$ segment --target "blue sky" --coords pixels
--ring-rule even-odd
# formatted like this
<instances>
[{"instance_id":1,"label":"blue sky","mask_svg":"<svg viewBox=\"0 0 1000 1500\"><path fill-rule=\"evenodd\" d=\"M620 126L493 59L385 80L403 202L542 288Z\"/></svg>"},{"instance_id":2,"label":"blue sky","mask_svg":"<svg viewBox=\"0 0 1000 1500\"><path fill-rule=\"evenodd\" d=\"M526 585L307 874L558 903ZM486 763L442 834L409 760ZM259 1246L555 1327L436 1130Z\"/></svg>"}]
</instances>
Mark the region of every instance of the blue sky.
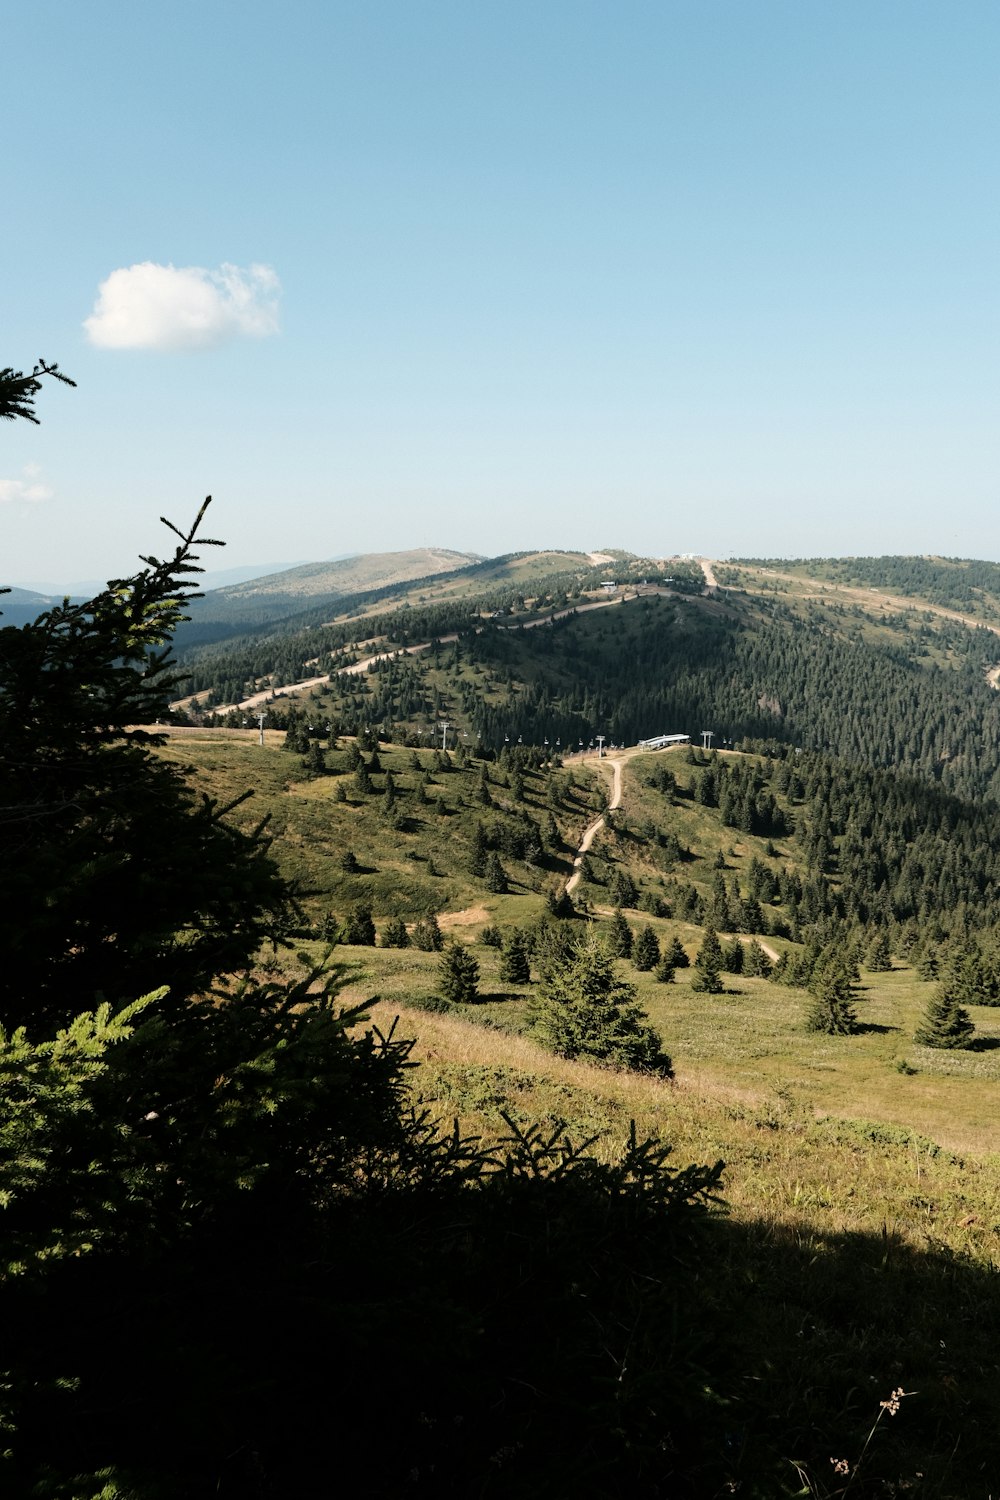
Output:
<instances>
[{"instance_id":1,"label":"blue sky","mask_svg":"<svg viewBox=\"0 0 1000 1500\"><path fill-rule=\"evenodd\" d=\"M160 542L159 514L181 521L212 491L218 567L433 544L486 553L541 546L792 555L929 551L998 559L1000 148L996 95L1000 10L994 3L766 0L572 0L362 0L174 1L168 6L39 0L5 15L0 82L9 128L1 190L0 365L56 358L80 385L44 391L37 430L18 422L0 434L0 568L5 580L61 583L119 573Z\"/></svg>"}]
</instances>

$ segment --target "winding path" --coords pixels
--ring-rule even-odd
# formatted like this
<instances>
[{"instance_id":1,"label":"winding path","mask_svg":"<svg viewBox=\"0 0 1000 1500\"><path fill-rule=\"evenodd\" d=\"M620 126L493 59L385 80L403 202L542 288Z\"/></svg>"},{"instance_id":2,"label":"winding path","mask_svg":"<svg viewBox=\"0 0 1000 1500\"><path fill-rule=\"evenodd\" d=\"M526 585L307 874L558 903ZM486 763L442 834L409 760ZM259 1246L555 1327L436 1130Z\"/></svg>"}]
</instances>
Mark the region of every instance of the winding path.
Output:
<instances>
[{"instance_id":1,"label":"winding path","mask_svg":"<svg viewBox=\"0 0 1000 1500\"><path fill-rule=\"evenodd\" d=\"M600 758L598 762L599 767L610 767L612 774L612 788L607 810L612 811L621 806L622 792L622 765L641 751L636 747L610 753ZM566 894L571 894L582 878L582 863L596 836L605 826L605 816L603 813L587 827L583 835L574 860L574 868L566 886Z\"/></svg>"}]
</instances>

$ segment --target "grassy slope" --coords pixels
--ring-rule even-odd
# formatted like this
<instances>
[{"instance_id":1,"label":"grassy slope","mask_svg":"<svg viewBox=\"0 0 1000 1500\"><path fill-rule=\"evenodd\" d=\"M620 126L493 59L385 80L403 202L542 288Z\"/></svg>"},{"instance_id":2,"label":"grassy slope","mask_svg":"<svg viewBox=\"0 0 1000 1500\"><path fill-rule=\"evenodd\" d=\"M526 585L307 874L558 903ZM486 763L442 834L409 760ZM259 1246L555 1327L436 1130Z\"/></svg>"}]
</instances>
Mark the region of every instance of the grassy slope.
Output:
<instances>
[{"instance_id":1,"label":"grassy slope","mask_svg":"<svg viewBox=\"0 0 1000 1500\"><path fill-rule=\"evenodd\" d=\"M752 1494L844 1494L830 1457L856 1462L883 1400L898 1386L909 1392L897 1418L883 1415L851 1493L985 1499L996 1493L995 1410L1000 1397L995 1280L1000 1211L1000 1127L994 1110L1000 1053L932 1054L911 1044L913 1026L931 988L898 962L890 975L863 975L859 1012L869 1030L851 1040L813 1036L802 1030L803 993L760 980L740 978L721 996L696 995L684 970L667 986L622 964L674 1058L677 1080L671 1084L552 1057L525 1034L532 987L502 984L496 951L476 942L485 921L522 925L538 914L543 901L530 886L558 880L569 864L542 872L515 869L511 895L491 895L465 871L466 839L482 808L467 805L476 771L435 775L452 812L427 816L412 837L386 828L373 806L335 803L331 794L338 778L302 781L299 757L282 750L275 734L265 750L235 738L178 737L165 752L196 763L198 781L220 793L256 786L258 809L275 814L278 857L314 887L314 909L366 896L380 917L436 909L452 936L475 945L484 1004L443 1015L422 1008L437 989L438 956L414 951L340 947L346 999L382 998L370 1008L375 1023L415 1037L415 1102L468 1131L496 1139L514 1122L564 1123L575 1138L597 1136L599 1154L613 1156L630 1123L673 1144L676 1162L725 1160L728 1218L719 1230L710 1280L699 1290L726 1323L734 1341L734 1467ZM697 853L683 877L708 883L715 851L723 847L732 873L765 852L761 841L721 827L714 812L683 801L665 813L636 759L627 768L623 817L630 829L655 812ZM639 841L611 840L607 851L649 890L662 879ZM585 822L593 768L574 772L581 787L556 811L561 830L574 837ZM649 919L661 938L677 933L693 955L702 934L691 925L630 912L634 928ZM381 749L406 800L414 788L410 751ZM525 796L536 819L552 801L543 775L528 775ZM338 863L345 842L372 873L347 878ZM982 1010L973 1016L982 1031L1000 1039L1000 1011ZM762 1448L772 1453L770 1478L754 1477ZM419 847L424 862L406 860L407 841ZM794 865L793 840L778 855ZM919 1071L897 1072L902 1057ZM317 944L295 945L315 957Z\"/></svg>"},{"instance_id":2,"label":"grassy slope","mask_svg":"<svg viewBox=\"0 0 1000 1500\"><path fill-rule=\"evenodd\" d=\"M503 858L512 887L508 895L491 894L467 869L474 823L491 822L512 802L498 767L491 767L493 807L483 808L475 798L478 770L433 771L427 805L416 804L417 773L410 750L380 747L383 769L392 771L405 821L402 832L385 821L378 796L357 798L348 774L305 780L300 757L283 750L275 733L262 753L251 737L203 734L174 737L164 753L194 766L194 783L226 799L252 787L257 795L237 813L247 820L269 814L279 862L304 892L306 909L317 918L330 908L342 917L353 902L369 902L379 927L389 915L413 919L432 910L463 940L475 943L488 1002L476 1010L478 1020L516 1033L526 1027L527 991L513 991L497 979L497 953L476 942L487 921L506 927L528 923L542 914L544 892L557 888L571 870L571 849L599 806L593 763L560 774L563 796L554 803L544 773L526 773L523 807L539 823L552 810L566 846L537 866ZM779 1098L804 1115L876 1119L917 1130L951 1149L1000 1152L1000 1125L993 1107L1000 1070L1000 1046L975 1052L937 1053L914 1046L911 1034L934 986L897 960L892 974L863 974L858 1007L863 1034L851 1039L819 1037L802 1030L805 993L763 980L731 976L726 995L694 994L687 970L666 986L622 963L682 1075L762 1106ZM722 826L715 811L687 801L672 803L644 783L649 757L636 757L625 769L625 794L616 836L599 835L594 866L627 869L645 893L662 892L668 881L636 829L654 815L694 856L673 872L708 891L718 850L727 856L726 880L741 879L754 855L773 866L796 868L794 840L780 840L771 859L764 840ZM395 951L338 948L348 965L350 998L381 994L402 1005L435 993L437 960L411 949ZM677 935L693 958L703 933L689 922L628 912L634 931L649 921L661 942ZM974 1008L978 1036L1000 1043L1000 1010ZM577 893L598 913L610 911L607 887L585 883ZM352 849L362 869L350 875L340 865L344 849ZM684 780L685 767L679 753L662 756ZM347 803L333 801L340 781L350 790ZM432 752L417 752L425 772L434 765ZM919 1069L914 1076L896 1071L900 1061ZM328 757L334 766L347 758L341 750ZM788 942L770 937L766 942L780 951ZM488 1031L489 1048L504 1046Z\"/></svg>"}]
</instances>

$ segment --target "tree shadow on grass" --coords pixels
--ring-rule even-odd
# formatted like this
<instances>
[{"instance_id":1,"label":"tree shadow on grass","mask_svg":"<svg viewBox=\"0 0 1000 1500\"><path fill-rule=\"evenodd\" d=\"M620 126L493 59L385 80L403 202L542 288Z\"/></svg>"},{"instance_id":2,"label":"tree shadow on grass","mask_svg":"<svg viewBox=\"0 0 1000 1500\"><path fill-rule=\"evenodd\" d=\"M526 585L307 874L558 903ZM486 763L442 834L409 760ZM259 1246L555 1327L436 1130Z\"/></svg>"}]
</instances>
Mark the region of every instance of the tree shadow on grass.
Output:
<instances>
[{"instance_id":1,"label":"tree shadow on grass","mask_svg":"<svg viewBox=\"0 0 1000 1500\"><path fill-rule=\"evenodd\" d=\"M971 1040L965 1050L982 1053L1000 1049L1000 1037L992 1036L975 1036Z\"/></svg>"},{"instance_id":2,"label":"tree shadow on grass","mask_svg":"<svg viewBox=\"0 0 1000 1500\"><path fill-rule=\"evenodd\" d=\"M856 1035L874 1034L879 1035L885 1035L901 1031L901 1027L869 1022L858 1021L854 1029Z\"/></svg>"},{"instance_id":3,"label":"tree shadow on grass","mask_svg":"<svg viewBox=\"0 0 1000 1500\"><path fill-rule=\"evenodd\" d=\"M400 1179L369 1195L346 1198L321 1222L248 1201L208 1220L178 1255L151 1244L141 1258L84 1259L55 1268L46 1297L8 1298L6 1328L17 1364L82 1375L80 1393L32 1384L23 1405L17 1453L39 1452L57 1471L86 1472L113 1463L146 1494L229 1499L357 1492L378 1500L433 1496L435 1500L712 1500L735 1493L770 1500L807 1492L816 1500L845 1493L831 1460L848 1463L854 1499L983 1500L996 1492L1000 1314L996 1274L944 1249L917 1249L892 1235L834 1233L805 1223L736 1222L609 1191L598 1168L563 1175L481 1181ZM881 1405L902 1389L896 1414Z\"/></svg>"},{"instance_id":4,"label":"tree shadow on grass","mask_svg":"<svg viewBox=\"0 0 1000 1500\"><path fill-rule=\"evenodd\" d=\"M943 1496L953 1500L986 1500L995 1493L1000 1462L997 1458L995 1412L1000 1396L998 1277L992 1269L944 1249L920 1250L887 1232L880 1236L828 1232L809 1226L783 1226L763 1221L722 1225L719 1240L725 1279L717 1309L728 1319L734 1384L729 1391L739 1415L740 1460L732 1477L751 1485L769 1472L777 1479L784 1463L788 1491L763 1486L761 1494L805 1493L792 1485L795 1459L810 1482L809 1496L840 1496L846 1481L837 1479L832 1460L846 1460L853 1475L851 1495ZM906 1392L897 1415L881 1405L899 1388ZM858 1471L854 1472L876 1420L878 1426Z\"/></svg>"}]
</instances>

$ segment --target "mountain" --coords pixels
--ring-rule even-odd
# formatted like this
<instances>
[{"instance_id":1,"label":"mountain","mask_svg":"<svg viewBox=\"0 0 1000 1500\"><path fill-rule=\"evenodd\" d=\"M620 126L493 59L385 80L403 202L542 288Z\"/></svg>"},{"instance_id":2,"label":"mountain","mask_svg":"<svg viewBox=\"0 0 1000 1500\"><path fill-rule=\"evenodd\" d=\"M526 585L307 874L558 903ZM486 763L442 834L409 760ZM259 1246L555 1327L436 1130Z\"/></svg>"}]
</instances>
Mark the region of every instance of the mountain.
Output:
<instances>
[{"instance_id":1,"label":"mountain","mask_svg":"<svg viewBox=\"0 0 1000 1500\"><path fill-rule=\"evenodd\" d=\"M190 623L183 627L177 642L186 646L201 640L218 640L260 628L310 610L330 608L343 596L389 588L420 578L443 575L478 561L478 555L437 548L425 548L394 552L362 554L305 564L213 589L191 605Z\"/></svg>"},{"instance_id":2,"label":"mountain","mask_svg":"<svg viewBox=\"0 0 1000 1500\"><path fill-rule=\"evenodd\" d=\"M616 564L614 590L587 558L547 554L486 560L433 586L426 581L382 600L343 599L338 612L283 622L235 645L186 652L191 691L209 694L208 704L232 704L280 689L283 697L268 706L275 724L292 708L291 685L330 676L313 711L350 729L369 722L413 732L441 716L487 747L511 740L575 743L600 735L627 745L659 733L712 731L716 745L752 740L826 751L855 765L907 771L969 798L1000 797L1000 697L992 685L1000 675L1000 615L982 595L969 615L925 597L885 593L876 585L843 584L766 565L714 564L718 585L707 589L699 564L635 558ZM357 657L397 655L361 673L345 671Z\"/></svg>"},{"instance_id":3,"label":"mountain","mask_svg":"<svg viewBox=\"0 0 1000 1500\"><path fill-rule=\"evenodd\" d=\"M0 626L21 626L34 620L45 611L62 603L64 595L60 593L47 593L21 588L11 588L8 592L0 595ZM89 596L84 594L79 596L70 596L73 603L81 603Z\"/></svg>"}]
</instances>

